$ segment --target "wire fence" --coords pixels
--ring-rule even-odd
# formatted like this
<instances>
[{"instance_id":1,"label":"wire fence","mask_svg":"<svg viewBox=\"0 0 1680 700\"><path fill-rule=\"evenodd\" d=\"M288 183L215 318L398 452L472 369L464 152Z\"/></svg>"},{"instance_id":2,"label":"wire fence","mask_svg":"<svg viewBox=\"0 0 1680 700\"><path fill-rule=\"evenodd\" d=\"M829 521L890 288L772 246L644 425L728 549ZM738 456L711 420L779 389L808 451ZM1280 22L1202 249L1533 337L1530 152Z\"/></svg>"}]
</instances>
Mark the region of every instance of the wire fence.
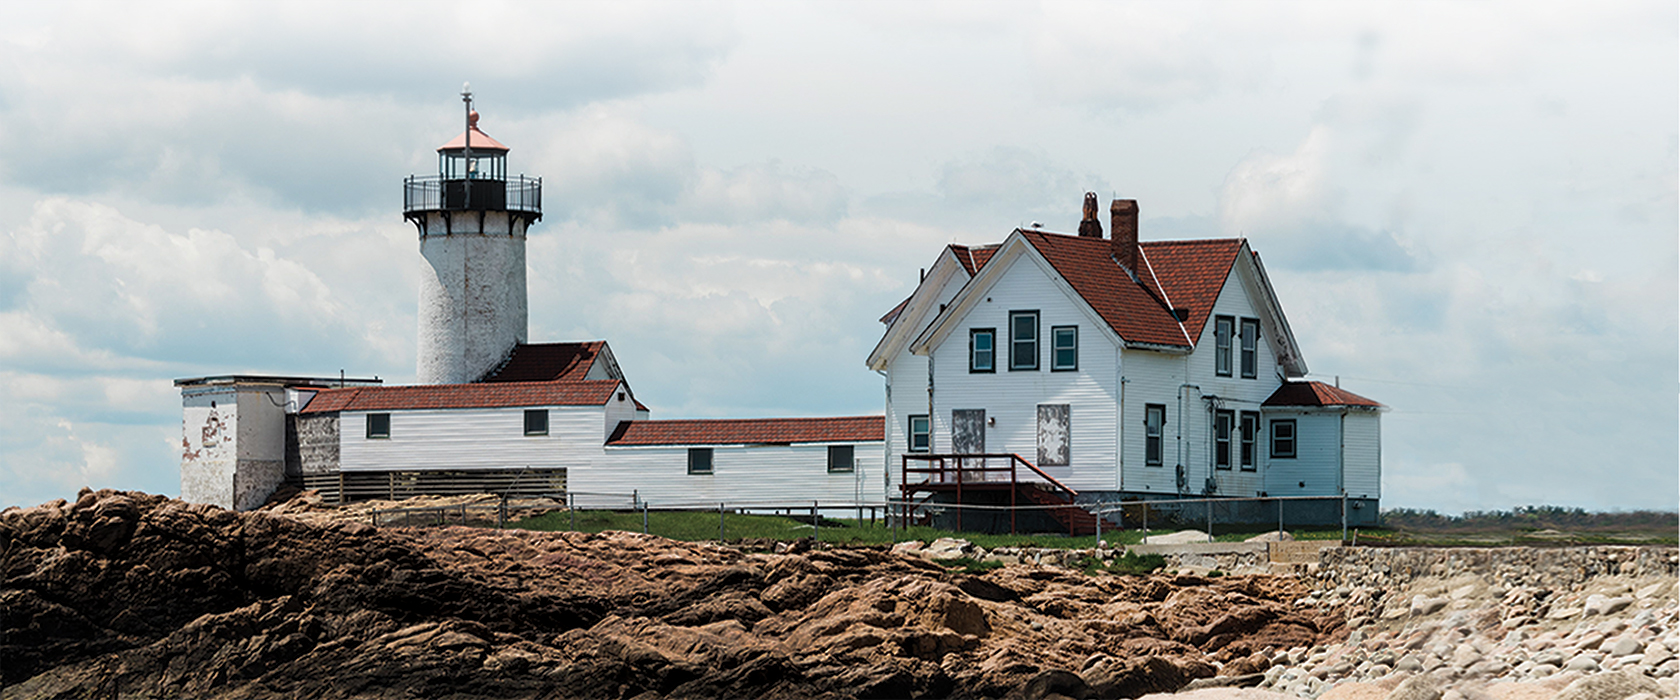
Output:
<instances>
[{"instance_id":1,"label":"wire fence","mask_svg":"<svg viewBox=\"0 0 1680 700\"><path fill-rule=\"evenodd\" d=\"M561 492L543 496L489 496L474 502L375 510L369 514L372 525L405 527L453 525L530 528L590 532L621 530L688 540L797 539L806 537L838 539L863 536L895 542L908 538L910 527L928 527L938 530L1000 534L1059 534L1101 541L1107 536L1193 529L1203 531L1210 540L1223 532L1300 528L1333 529L1339 525L1346 542L1353 499L1312 497L1197 498L1145 500L1102 500L1060 505L999 505L928 500L822 501L649 502L636 493Z\"/></svg>"}]
</instances>

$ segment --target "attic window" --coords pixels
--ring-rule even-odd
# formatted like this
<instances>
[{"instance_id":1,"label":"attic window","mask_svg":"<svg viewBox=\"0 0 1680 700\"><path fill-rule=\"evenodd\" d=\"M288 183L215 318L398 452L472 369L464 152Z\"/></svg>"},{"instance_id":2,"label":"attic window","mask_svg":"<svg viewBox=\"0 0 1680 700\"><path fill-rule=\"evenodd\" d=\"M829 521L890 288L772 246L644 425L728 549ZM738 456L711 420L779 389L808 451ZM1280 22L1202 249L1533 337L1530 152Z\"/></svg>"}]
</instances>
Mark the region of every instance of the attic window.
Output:
<instances>
[{"instance_id":1,"label":"attic window","mask_svg":"<svg viewBox=\"0 0 1680 700\"><path fill-rule=\"evenodd\" d=\"M1230 316L1216 316L1215 321L1214 337L1215 341L1215 375L1227 377L1232 375L1232 336L1234 328L1234 318Z\"/></svg>"},{"instance_id":2,"label":"attic window","mask_svg":"<svg viewBox=\"0 0 1680 700\"><path fill-rule=\"evenodd\" d=\"M1257 378L1257 344L1259 332L1259 323L1257 319L1249 318L1242 318L1240 326L1240 361L1241 377L1246 378Z\"/></svg>"},{"instance_id":3,"label":"attic window","mask_svg":"<svg viewBox=\"0 0 1680 700\"><path fill-rule=\"evenodd\" d=\"M1036 309L1028 311L1011 311L1010 316L1010 370L1039 370L1038 346L1039 326L1039 313Z\"/></svg>"}]
</instances>

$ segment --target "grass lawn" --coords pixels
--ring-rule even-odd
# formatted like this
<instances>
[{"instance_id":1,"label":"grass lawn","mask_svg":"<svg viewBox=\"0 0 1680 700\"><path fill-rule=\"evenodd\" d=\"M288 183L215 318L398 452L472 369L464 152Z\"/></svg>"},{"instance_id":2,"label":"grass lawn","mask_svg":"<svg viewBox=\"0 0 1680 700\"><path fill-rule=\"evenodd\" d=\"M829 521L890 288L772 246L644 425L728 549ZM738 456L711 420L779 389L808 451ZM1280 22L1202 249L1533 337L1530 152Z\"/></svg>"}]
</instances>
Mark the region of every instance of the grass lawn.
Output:
<instances>
[{"instance_id":1,"label":"grass lawn","mask_svg":"<svg viewBox=\"0 0 1680 700\"><path fill-rule=\"evenodd\" d=\"M648 533L682 541L716 541L720 539L720 516L714 512L648 511L645 527L642 512L589 510L572 513L558 511L512 523L511 527L534 530L596 532L611 530ZM1077 549L1095 547L1097 538L1093 536L1072 537L1053 533L1017 534L993 534L950 531L923 526L904 529L888 528L878 522L823 518L815 533L820 541L841 544L866 545L887 545L908 540L927 542L943 537L961 538L988 549L1000 547L1027 547ZM813 536L813 529L808 518L726 513L721 518L721 536L726 541L749 539L792 540ZM1118 532L1104 532L1103 539L1111 546L1138 544L1144 533L1134 529ZM1231 530L1215 527L1216 541L1238 542L1267 530L1261 529ZM1340 528L1332 530L1292 531L1293 536L1302 539L1335 539L1340 537ZM1168 534L1174 530L1151 530L1152 535Z\"/></svg>"}]
</instances>

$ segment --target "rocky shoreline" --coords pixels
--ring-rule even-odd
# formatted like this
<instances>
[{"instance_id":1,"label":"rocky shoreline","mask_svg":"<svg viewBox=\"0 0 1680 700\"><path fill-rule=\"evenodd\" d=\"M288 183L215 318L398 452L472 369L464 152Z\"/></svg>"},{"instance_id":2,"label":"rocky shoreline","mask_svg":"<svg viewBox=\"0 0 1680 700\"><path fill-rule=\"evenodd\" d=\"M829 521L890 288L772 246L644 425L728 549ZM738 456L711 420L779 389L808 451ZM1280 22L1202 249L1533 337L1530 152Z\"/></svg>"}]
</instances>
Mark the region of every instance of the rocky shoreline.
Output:
<instances>
[{"instance_id":1,"label":"rocky shoreline","mask_svg":"<svg viewBox=\"0 0 1680 700\"><path fill-rule=\"evenodd\" d=\"M1281 564L1280 575L1212 575L1180 557L1177 573L1140 576L1089 575L1066 566L1094 553L986 552L1015 561L983 573L965 573L931 563L950 543L917 552L782 544L759 551L616 532L595 535L459 528L376 529L361 523L309 521L266 513L234 513L143 494L99 491L65 502L0 512L4 621L0 696L7 698L138 697L585 697L1130 697L1169 692L1347 700L1586 700L1675 696L1677 639L1673 548L1607 548L1526 565L1575 568L1532 578L1509 575L1527 553L1325 551L1321 564Z\"/></svg>"}]
</instances>

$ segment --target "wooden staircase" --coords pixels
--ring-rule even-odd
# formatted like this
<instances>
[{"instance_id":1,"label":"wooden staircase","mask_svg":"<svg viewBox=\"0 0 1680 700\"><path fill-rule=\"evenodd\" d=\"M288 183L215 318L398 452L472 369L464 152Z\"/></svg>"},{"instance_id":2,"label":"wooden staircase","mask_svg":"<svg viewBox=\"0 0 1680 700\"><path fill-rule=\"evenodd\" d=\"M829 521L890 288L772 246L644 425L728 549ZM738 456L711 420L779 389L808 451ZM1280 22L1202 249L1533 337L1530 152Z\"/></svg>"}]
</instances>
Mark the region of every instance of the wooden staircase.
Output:
<instances>
[{"instance_id":1,"label":"wooden staircase","mask_svg":"<svg viewBox=\"0 0 1680 700\"><path fill-rule=\"evenodd\" d=\"M1071 536L1088 536L1096 534L1099 518L1083 508L1075 505L1072 497L1066 493L1049 488L1037 482L1025 482L1018 484L1018 492L1028 500L1038 505L1049 507L1048 513L1066 528ZM1120 530L1119 525L1106 517L1101 519L1103 532Z\"/></svg>"}]
</instances>

